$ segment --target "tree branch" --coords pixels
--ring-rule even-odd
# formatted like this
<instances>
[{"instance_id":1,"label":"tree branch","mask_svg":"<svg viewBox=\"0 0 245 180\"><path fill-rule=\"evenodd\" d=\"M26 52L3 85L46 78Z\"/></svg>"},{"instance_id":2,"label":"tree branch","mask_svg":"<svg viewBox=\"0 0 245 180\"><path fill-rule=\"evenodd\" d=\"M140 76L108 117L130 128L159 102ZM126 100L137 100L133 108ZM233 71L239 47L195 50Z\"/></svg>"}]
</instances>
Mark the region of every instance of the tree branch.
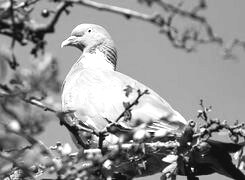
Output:
<instances>
[{"instance_id":1,"label":"tree branch","mask_svg":"<svg viewBox=\"0 0 245 180\"><path fill-rule=\"evenodd\" d=\"M142 93L140 90L137 90L138 95L136 99L131 103L124 103L125 110L121 113L115 121L116 122L118 122L121 118L125 116L126 114L131 113L131 111L130 113L132 107L138 104L139 100L143 95L148 94L149 94L149 91L148 90L144 90Z\"/></svg>"},{"instance_id":2,"label":"tree branch","mask_svg":"<svg viewBox=\"0 0 245 180\"><path fill-rule=\"evenodd\" d=\"M153 24L161 28L159 32L166 34L166 35L174 47L186 50L188 52L195 50L196 46L200 44L204 44L215 43L223 49L224 53L224 57L234 57L230 55L233 49L233 45L237 47L244 47L243 41L239 41L243 43L235 43L229 48L226 45L222 37L215 34L212 26L205 17L198 14L199 11L206 9L207 5L205 0L200 0L198 4L191 9L190 11L181 9L181 3L179 6L175 6L162 0L142 0L140 1L145 2L149 5L155 3L165 11L173 15L174 16L178 16L183 18L187 18L199 23L205 30L207 38L202 38L198 30L192 30L186 29L184 34L180 38L177 36L178 32L177 28L173 27L172 23L173 19L172 16L170 21L169 18L165 18L159 13L151 15L146 14L126 8L111 5L97 2L90 0L61 0L59 1L70 2L73 4L76 4L88 7L102 11L105 11L125 16L128 19L133 18L152 23ZM187 45L190 40L194 44L190 47ZM234 42L237 40L234 38Z\"/></svg>"},{"instance_id":3,"label":"tree branch","mask_svg":"<svg viewBox=\"0 0 245 180\"><path fill-rule=\"evenodd\" d=\"M63 2L61 2L57 7L55 12L53 13L55 13L52 18L47 24L41 25L40 25L36 27L32 25L29 26L30 30L37 33L41 32L42 34L49 33L53 33L55 28L56 23L58 22L59 18L63 11L65 11L67 7L71 5L71 3L67 1Z\"/></svg>"},{"instance_id":4,"label":"tree branch","mask_svg":"<svg viewBox=\"0 0 245 180\"><path fill-rule=\"evenodd\" d=\"M121 15L125 16L128 19L133 18L145 21L147 21L154 24L158 26L162 26L164 25L164 21L163 16L162 18L160 14L147 15L149 14L140 13L140 12L129 9L111 5L106 4L93 1L89 0L60 0L66 2L72 2L70 3L81 5L92 8L102 11L106 11Z\"/></svg>"}]
</instances>

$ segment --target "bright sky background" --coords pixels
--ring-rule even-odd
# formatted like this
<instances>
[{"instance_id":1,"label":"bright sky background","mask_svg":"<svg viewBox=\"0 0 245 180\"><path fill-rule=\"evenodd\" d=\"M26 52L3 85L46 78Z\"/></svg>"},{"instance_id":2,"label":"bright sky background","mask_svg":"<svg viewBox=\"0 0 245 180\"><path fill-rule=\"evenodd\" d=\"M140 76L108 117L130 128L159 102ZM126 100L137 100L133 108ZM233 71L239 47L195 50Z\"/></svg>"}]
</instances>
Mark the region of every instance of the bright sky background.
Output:
<instances>
[{"instance_id":1,"label":"bright sky background","mask_svg":"<svg viewBox=\"0 0 245 180\"><path fill-rule=\"evenodd\" d=\"M232 122L236 120L244 121L245 95L245 51L238 50L237 52L239 59L235 61L223 60L220 54L220 48L213 45L203 46L199 47L197 52L189 54L181 50L174 49L166 37L158 33L158 29L154 26L148 23L134 19L128 20L121 16L105 12L101 12L85 7L77 6L72 8L69 16L63 15L56 27L56 33L48 36L48 51L57 56L60 64L60 78L63 79L68 72L73 63L78 59L80 52L74 48L70 48L60 49L61 42L70 35L71 30L77 25L83 23L92 23L104 26L110 33L116 43L119 57L118 62L118 71L128 75L147 85L157 92L187 119L195 119L199 105L199 99L204 99L207 105L213 105L213 117L217 117ZM229 41L233 37L237 37L245 40L245 25L244 21L245 13L244 9L245 5L245 0L218 0L214 1L208 0L209 9L204 13L213 26L216 33L224 37ZM59 140L62 142L71 142L66 129L54 121L50 123L48 130L40 138L49 145L52 145ZM157 10L147 8L131 0L119 1L104 1L99 2L108 2L112 3L147 13L151 13ZM16 54L23 58L25 63L28 56L29 49L17 48ZM216 175L202 177L201 180L208 180L220 178L225 179L223 176ZM151 180L158 179L159 175L140 179L147 179ZM44 3L39 12L44 8L50 8ZM187 178L177 178L180 180Z\"/></svg>"}]
</instances>

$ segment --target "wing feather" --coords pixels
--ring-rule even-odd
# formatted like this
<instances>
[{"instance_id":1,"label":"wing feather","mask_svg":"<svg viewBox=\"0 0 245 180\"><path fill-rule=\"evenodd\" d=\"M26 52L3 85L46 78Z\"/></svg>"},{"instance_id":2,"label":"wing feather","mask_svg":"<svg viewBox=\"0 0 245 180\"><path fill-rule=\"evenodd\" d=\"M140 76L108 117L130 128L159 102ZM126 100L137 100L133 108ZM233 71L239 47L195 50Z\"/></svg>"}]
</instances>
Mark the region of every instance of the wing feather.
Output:
<instances>
[{"instance_id":1,"label":"wing feather","mask_svg":"<svg viewBox=\"0 0 245 180\"><path fill-rule=\"evenodd\" d=\"M124 111L123 102L133 102L138 96L137 90L140 89L141 91L148 90L150 93L141 97L138 104L132 109L132 121L127 122L127 126L134 126L136 120L140 120L144 122L153 122L149 129L157 129L164 128L170 130L182 129L186 123L186 120L177 112L163 99L155 92L141 83L123 74L116 71L106 71L91 69L83 69L85 70L72 72L66 79L64 84L62 96L62 105L63 111L71 110L75 110L77 118L90 124L98 129L102 129L109 123L104 119L106 118L114 122L120 114ZM127 98L124 90L128 85L134 89Z\"/></svg>"}]
</instances>

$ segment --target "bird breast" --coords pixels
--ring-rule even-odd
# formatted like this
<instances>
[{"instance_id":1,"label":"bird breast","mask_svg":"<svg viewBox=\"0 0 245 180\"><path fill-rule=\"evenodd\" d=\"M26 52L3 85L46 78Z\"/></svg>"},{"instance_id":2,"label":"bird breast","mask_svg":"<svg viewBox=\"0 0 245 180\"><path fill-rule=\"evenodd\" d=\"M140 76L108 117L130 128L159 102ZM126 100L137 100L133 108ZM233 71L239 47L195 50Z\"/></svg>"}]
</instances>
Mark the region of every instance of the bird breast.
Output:
<instances>
[{"instance_id":1,"label":"bird breast","mask_svg":"<svg viewBox=\"0 0 245 180\"><path fill-rule=\"evenodd\" d=\"M97 129L103 129L108 123L105 118L113 122L124 110L123 102L127 102L132 103L137 97L137 91L139 88L142 92L147 89L149 90L150 94L141 97L138 104L132 109L132 121L125 123L130 127L134 126L135 121L140 119L144 122L155 121L158 123L150 128L156 129L163 128L173 130L175 130L183 126L186 122L180 114L172 109L170 105L153 91L142 84L127 76L115 71L108 71L108 70L81 68L68 74L64 84L62 98L62 105L63 111L74 110L77 118L90 124ZM124 90L128 85L133 88L132 93L127 97ZM168 119L164 119L164 117L172 117Z\"/></svg>"}]
</instances>

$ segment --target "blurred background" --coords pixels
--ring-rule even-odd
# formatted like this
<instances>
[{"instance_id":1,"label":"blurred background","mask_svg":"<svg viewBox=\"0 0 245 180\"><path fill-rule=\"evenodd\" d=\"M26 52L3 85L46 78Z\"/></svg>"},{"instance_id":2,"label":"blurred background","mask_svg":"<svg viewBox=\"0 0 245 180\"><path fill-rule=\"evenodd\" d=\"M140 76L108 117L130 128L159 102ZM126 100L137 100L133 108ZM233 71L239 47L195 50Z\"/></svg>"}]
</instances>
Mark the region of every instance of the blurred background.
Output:
<instances>
[{"instance_id":1,"label":"blurred background","mask_svg":"<svg viewBox=\"0 0 245 180\"><path fill-rule=\"evenodd\" d=\"M83 23L92 23L101 25L109 31L116 44L118 52L118 66L117 70L143 83L151 88L170 103L172 107L181 113L187 120L196 119L197 111L200 107L199 105L200 99L203 99L206 105L212 105L213 109L212 116L217 118L224 119L231 123L237 120L244 123L245 93L245 52L239 48L235 50L238 59L223 59L221 48L213 44L203 45L199 46L195 52L188 53L182 50L174 48L165 36L160 34L158 28L149 23L134 19L126 19L125 17L107 12L98 11L87 7L79 6L74 6L68 16L63 14L56 27L55 33L47 36L48 43L46 50L54 55L58 60L60 70L59 74L59 78L63 80L71 67L79 57L81 52L74 48L60 48L61 42L69 36L72 29L77 25ZM234 38L245 39L245 25L244 21L245 13L244 9L245 5L245 1L241 0L229 1L231 0L218 0L214 1L208 0L208 9L202 13L207 18L217 34L223 37L228 42ZM73 151L77 151L71 140L68 132L64 127L60 126L58 120L55 119L49 123L46 131L37 137L49 146L54 145L57 141L68 142L73 145ZM142 12L151 14L157 11L157 7L150 8L139 4L135 1L128 0L120 1L106 0L97 2L102 2L136 10ZM17 45L15 51L16 55L21 66L29 66L31 60L29 54L30 48ZM43 9L51 9L44 0L39 5L35 12L35 17L37 21L45 22L46 19L42 18L40 14ZM201 180L227 179L222 176L218 175L202 176ZM9 44L11 40L0 35L0 44ZM159 174L152 176L138 179L142 180L146 179L150 180L159 179L160 175ZM187 178L177 177L181 180Z\"/></svg>"}]
</instances>

